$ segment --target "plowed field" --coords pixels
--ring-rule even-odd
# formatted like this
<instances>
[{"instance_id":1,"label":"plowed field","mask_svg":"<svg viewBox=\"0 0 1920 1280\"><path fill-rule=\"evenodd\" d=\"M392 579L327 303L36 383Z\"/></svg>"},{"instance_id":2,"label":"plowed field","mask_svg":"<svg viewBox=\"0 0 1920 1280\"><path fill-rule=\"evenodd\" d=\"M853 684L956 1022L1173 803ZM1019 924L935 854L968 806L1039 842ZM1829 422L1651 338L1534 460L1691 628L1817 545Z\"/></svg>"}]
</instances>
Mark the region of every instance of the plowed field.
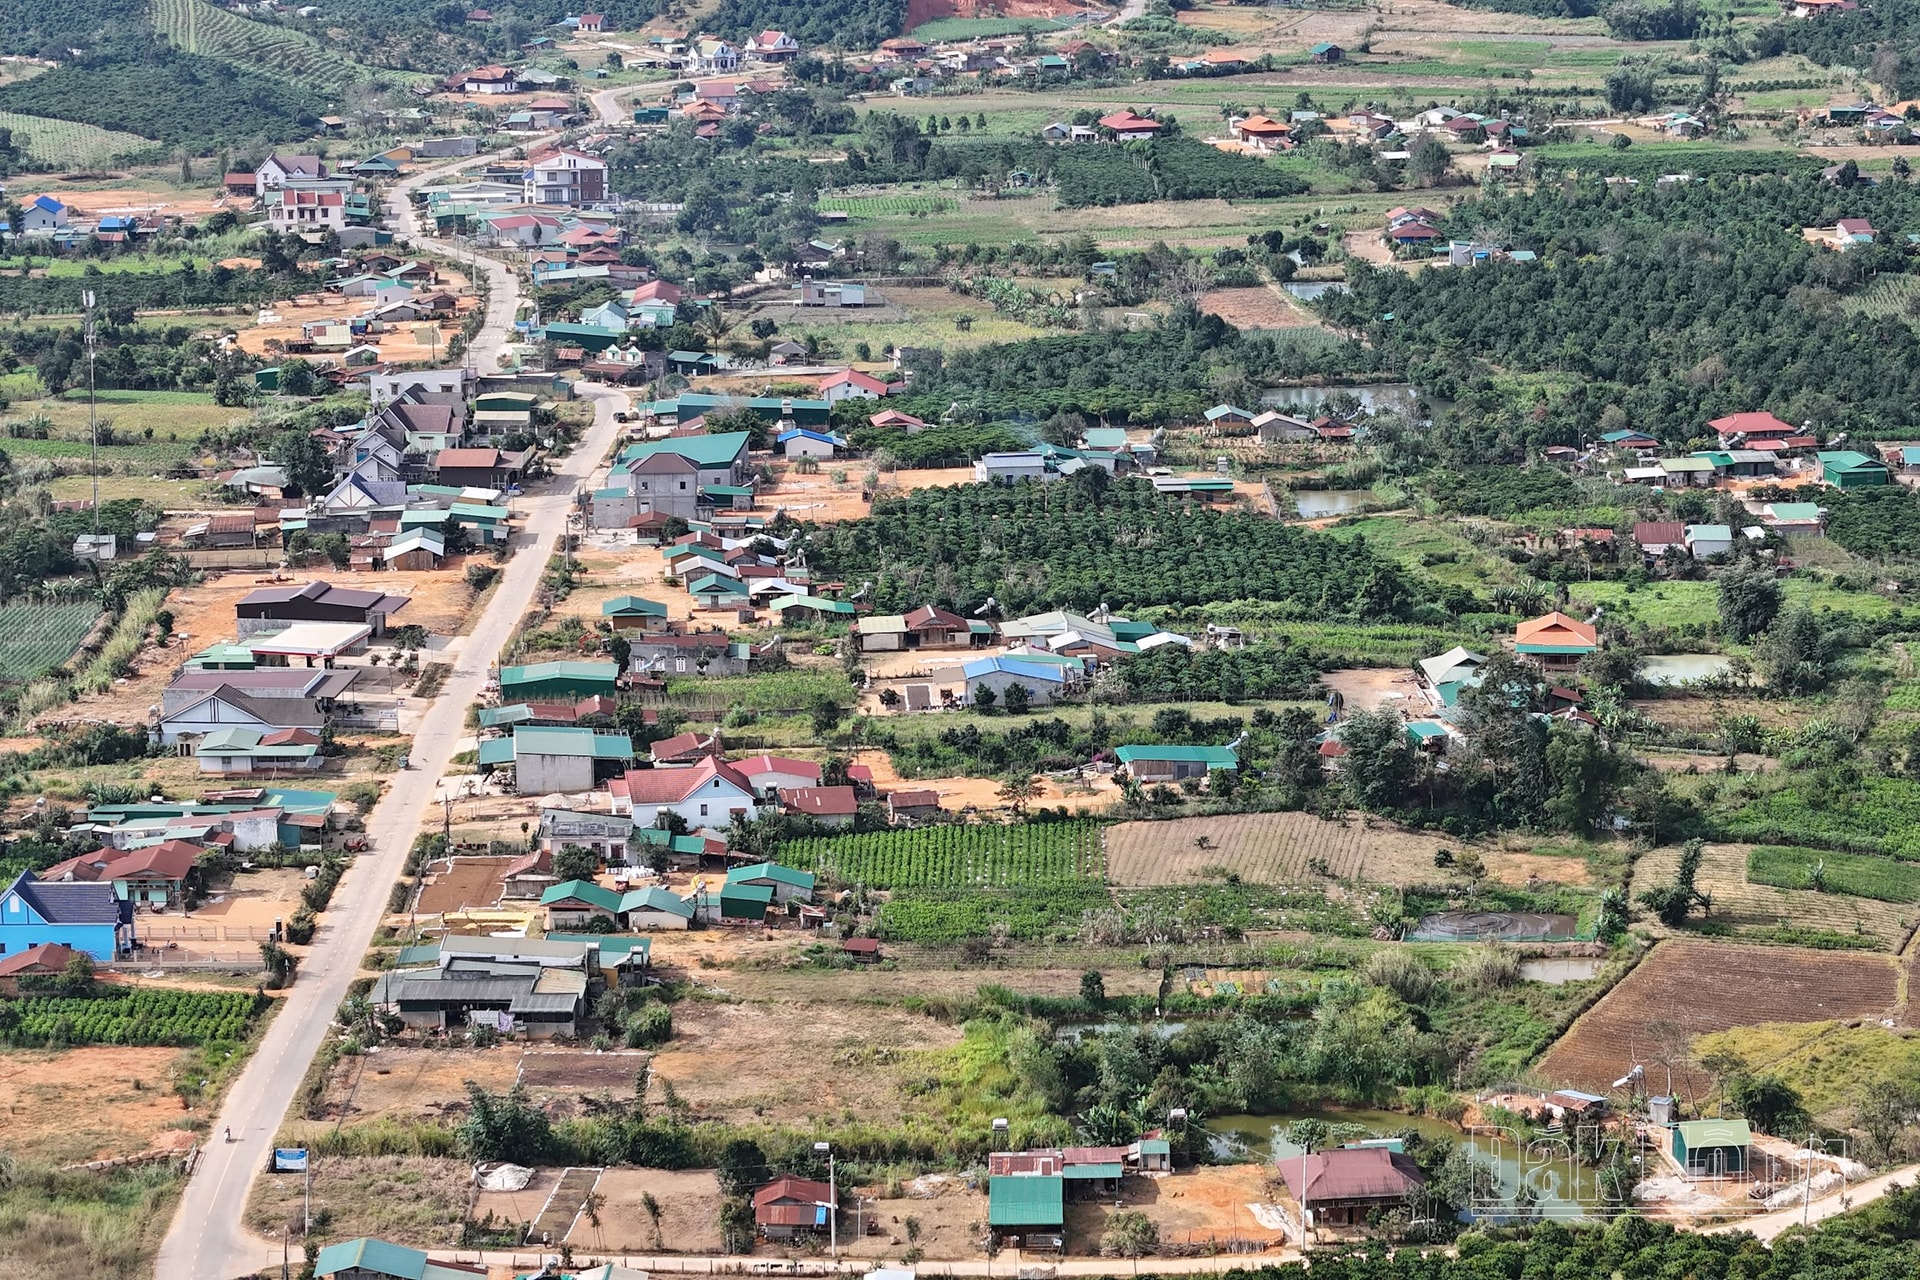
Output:
<instances>
[{"instance_id":1,"label":"plowed field","mask_svg":"<svg viewBox=\"0 0 1920 1280\"><path fill-rule=\"evenodd\" d=\"M1685 1052L1683 1046L1698 1034L1763 1023L1801 1023L1880 1016L1890 1010L1897 1000L1896 967L1890 957L1853 952L1664 941L1633 972L1580 1018L1540 1061L1537 1073L1551 1084L1604 1093L1637 1062L1645 1068L1648 1091L1666 1089L1666 1057ZM1710 1077L1676 1057L1672 1086L1681 1097L1692 1098L1712 1088Z\"/></svg>"}]
</instances>

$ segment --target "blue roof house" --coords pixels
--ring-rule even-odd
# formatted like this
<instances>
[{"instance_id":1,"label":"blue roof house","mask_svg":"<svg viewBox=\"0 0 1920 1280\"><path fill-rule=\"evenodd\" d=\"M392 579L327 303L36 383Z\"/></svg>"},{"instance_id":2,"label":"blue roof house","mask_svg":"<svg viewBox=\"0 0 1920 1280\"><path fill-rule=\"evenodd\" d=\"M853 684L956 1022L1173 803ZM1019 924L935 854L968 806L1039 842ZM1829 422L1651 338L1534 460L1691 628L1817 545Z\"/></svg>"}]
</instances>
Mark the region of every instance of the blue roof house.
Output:
<instances>
[{"instance_id":1,"label":"blue roof house","mask_svg":"<svg viewBox=\"0 0 1920 1280\"><path fill-rule=\"evenodd\" d=\"M111 882L41 882L29 871L23 871L0 895L0 956L11 956L43 943L61 943L100 962L111 962L134 946L134 902L119 900Z\"/></svg>"},{"instance_id":2,"label":"blue roof house","mask_svg":"<svg viewBox=\"0 0 1920 1280\"><path fill-rule=\"evenodd\" d=\"M974 706L982 689L990 690L996 702L1004 705L1007 691L1016 684L1026 688L1030 705L1050 704L1065 691L1067 684L1066 674L1061 667L1010 657L991 657L967 663L962 668L964 678L963 703Z\"/></svg>"}]
</instances>

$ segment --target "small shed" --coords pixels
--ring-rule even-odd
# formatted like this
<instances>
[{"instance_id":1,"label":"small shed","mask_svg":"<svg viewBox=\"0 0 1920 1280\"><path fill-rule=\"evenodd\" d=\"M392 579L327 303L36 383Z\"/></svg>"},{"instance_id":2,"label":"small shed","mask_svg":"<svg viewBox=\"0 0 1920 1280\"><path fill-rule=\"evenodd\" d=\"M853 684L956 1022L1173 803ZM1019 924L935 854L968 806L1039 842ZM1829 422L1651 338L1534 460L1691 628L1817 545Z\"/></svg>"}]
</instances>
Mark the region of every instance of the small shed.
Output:
<instances>
[{"instance_id":1,"label":"small shed","mask_svg":"<svg viewBox=\"0 0 1920 1280\"><path fill-rule=\"evenodd\" d=\"M1691 1177L1715 1177L1743 1174L1748 1168L1752 1134L1745 1119L1680 1121L1673 1126L1671 1153L1675 1162Z\"/></svg>"}]
</instances>

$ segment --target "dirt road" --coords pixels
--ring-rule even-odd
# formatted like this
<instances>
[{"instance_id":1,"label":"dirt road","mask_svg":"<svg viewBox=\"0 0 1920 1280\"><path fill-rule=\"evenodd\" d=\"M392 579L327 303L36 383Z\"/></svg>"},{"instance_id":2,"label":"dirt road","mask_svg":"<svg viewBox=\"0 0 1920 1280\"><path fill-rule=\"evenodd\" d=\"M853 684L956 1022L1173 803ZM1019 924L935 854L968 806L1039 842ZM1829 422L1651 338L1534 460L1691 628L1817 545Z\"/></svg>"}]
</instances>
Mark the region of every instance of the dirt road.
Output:
<instances>
[{"instance_id":1,"label":"dirt road","mask_svg":"<svg viewBox=\"0 0 1920 1280\"><path fill-rule=\"evenodd\" d=\"M1906 1166L1865 1181L1848 1190L1845 1195L1830 1195L1809 1205L1736 1221L1709 1229L1707 1234L1748 1233L1765 1242L1770 1242L1784 1232L1803 1223L1816 1224L1881 1198L1896 1187L1912 1186L1920 1176L1920 1164Z\"/></svg>"},{"instance_id":2,"label":"dirt road","mask_svg":"<svg viewBox=\"0 0 1920 1280\"><path fill-rule=\"evenodd\" d=\"M278 1266L279 1245L250 1236L241 1224L250 1181L267 1163L272 1138L353 979L429 805L437 805L439 780L450 764L468 706L479 701L489 669L530 602L580 483L595 469L619 435L613 413L629 404L625 394L584 385L579 391L594 400L595 420L578 448L566 459L544 492L520 500L527 518L495 599L463 644L453 674L423 718L411 749L413 768L399 774L367 823L373 851L357 858L343 880L283 1008L230 1092L211 1133L232 1130L232 1142L211 1141L187 1186L157 1263L156 1275L184 1280L221 1280ZM493 280L487 326L473 347L480 369L495 367L519 298L518 278L503 264L480 259ZM405 192L445 171L429 171L395 190L397 221L404 232L414 227Z\"/></svg>"}]
</instances>

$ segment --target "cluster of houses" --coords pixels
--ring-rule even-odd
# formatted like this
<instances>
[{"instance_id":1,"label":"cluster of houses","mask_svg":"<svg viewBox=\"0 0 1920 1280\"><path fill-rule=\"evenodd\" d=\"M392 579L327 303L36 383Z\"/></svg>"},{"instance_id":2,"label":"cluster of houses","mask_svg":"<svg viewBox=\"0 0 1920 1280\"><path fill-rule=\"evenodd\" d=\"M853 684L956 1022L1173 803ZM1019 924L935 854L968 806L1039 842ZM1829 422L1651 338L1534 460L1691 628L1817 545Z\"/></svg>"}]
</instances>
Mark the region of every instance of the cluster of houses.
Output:
<instances>
[{"instance_id":1,"label":"cluster of houses","mask_svg":"<svg viewBox=\"0 0 1920 1280\"><path fill-rule=\"evenodd\" d=\"M1604 433L1599 442L1604 449L1632 456L1618 471L1621 482L1671 490L1798 477L1841 489L1886 485L1901 477L1920 473L1920 449L1898 444L1881 445L1878 457L1854 449L1823 448L1806 427L1797 428L1766 411L1753 411L1722 416L1707 424L1719 436L1719 446L1679 456L1663 456L1661 443L1643 432L1625 429ZM1801 533L1808 519L1801 503L1763 504L1758 511L1763 527Z\"/></svg>"},{"instance_id":2,"label":"cluster of houses","mask_svg":"<svg viewBox=\"0 0 1920 1280\"><path fill-rule=\"evenodd\" d=\"M330 792L273 787L248 787L210 792L197 801L152 800L135 803L96 804L66 830L69 836L94 843L96 848L38 871L23 871L0 894L0 979L59 970L74 953L104 964L124 959L139 950L139 914L184 910L201 885L203 860L208 854L318 845L327 829L335 798Z\"/></svg>"},{"instance_id":3,"label":"cluster of houses","mask_svg":"<svg viewBox=\"0 0 1920 1280\"><path fill-rule=\"evenodd\" d=\"M176 224L178 220L155 214L115 214L90 217L72 208L55 196L41 193L21 201L21 225L16 229L7 217L0 217L0 236L39 242L43 252L50 248L69 249L92 240L107 244L136 244Z\"/></svg>"},{"instance_id":4,"label":"cluster of houses","mask_svg":"<svg viewBox=\"0 0 1920 1280\"><path fill-rule=\"evenodd\" d=\"M251 498L278 521L274 530L283 546L302 535L341 534L349 538L351 568L433 569L449 555L449 530L475 544L501 543L508 537L513 513L507 504L535 465L536 447L526 442L565 384L544 375L477 375L463 368L391 371L376 367L328 370L335 380L370 389L371 411L360 422L312 431L332 464L333 477L324 491L298 494L304 505L287 505L297 492L283 469L269 463L241 468L216 477L228 489ZM214 547L254 545L259 525L250 517L216 517L186 530L189 544ZM274 387L278 369L261 370L263 390Z\"/></svg>"}]
</instances>

